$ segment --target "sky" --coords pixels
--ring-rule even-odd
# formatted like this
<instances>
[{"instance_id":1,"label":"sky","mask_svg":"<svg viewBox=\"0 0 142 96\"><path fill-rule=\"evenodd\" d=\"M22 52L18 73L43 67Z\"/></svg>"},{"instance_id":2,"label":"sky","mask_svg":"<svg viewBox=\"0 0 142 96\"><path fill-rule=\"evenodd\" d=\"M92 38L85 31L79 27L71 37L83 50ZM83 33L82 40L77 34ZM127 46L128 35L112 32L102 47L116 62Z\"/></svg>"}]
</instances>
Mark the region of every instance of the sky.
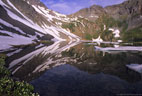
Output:
<instances>
[{"instance_id":1,"label":"sky","mask_svg":"<svg viewBox=\"0 0 142 96\"><path fill-rule=\"evenodd\" d=\"M48 8L63 14L71 14L76 12L83 8L87 8L94 4L99 5L103 7L110 5L119 4L125 1L126 0L39 0L42 1Z\"/></svg>"}]
</instances>

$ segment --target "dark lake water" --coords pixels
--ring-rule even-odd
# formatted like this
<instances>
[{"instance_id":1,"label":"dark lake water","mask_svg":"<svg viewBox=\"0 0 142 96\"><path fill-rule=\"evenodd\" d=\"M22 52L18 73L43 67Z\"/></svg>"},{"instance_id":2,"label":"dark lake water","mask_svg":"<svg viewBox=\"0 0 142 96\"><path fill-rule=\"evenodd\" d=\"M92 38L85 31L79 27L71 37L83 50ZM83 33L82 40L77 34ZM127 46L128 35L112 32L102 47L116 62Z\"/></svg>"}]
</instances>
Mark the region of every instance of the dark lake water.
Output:
<instances>
[{"instance_id":1,"label":"dark lake water","mask_svg":"<svg viewBox=\"0 0 142 96\"><path fill-rule=\"evenodd\" d=\"M142 49L141 44L137 43L111 43L107 42L103 43L94 43L90 42L86 43L76 42L57 42L53 44L46 46L41 44L36 46L29 46L22 48L15 48L7 53L8 57L7 62L9 64L8 68L12 71L13 75L21 80L24 80L30 83L35 87L35 91L44 96L124 96L128 95L135 96L142 94Z\"/></svg>"}]
</instances>

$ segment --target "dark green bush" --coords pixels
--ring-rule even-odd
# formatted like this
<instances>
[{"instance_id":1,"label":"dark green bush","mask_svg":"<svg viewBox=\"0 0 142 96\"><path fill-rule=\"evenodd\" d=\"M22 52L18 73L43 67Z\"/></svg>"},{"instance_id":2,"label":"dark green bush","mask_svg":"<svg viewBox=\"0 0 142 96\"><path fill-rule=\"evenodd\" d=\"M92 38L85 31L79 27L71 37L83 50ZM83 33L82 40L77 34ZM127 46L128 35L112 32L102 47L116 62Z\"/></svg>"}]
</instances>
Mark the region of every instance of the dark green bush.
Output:
<instances>
[{"instance_id":1,"label":"dark green bush","mask_svg":"<svg viewBox=\"0 0 142 96\"><path fill-rule=\"evenodd\" d=\"M2 54L0 54L0 66L4 66L5 65L5 61L6 55Z\"/></svg>"},{"instance_id":2,"label":"dark green bush","mask_svg":"<svg viewBox=\"0 0 142 96\"><path fill-rule=\"evenodd\" d=\"M34 88L30 85L29 84L24 82L14 81L9 77L6 76L6 77L1 78L0 81L0 95L3 96L3 95L6 96L38 96L38 94L32 93L32 92Z\"/></svg>"},{"instance_id":3,"label":"dark green bush","mask_svg":"<svg viewBox=\"0 0 142 96\"><path fill-rule=\"evenodd\" d=\"M6 76L10 76L11 73L9 73L11 72L7 70L4 66L0 66L0 78Z\"/></svg>"},{"instance_id":4,"label":"dark green bush","mask_svg":"<svg viewBox=\"0 0 142 96\"><path fill-rule=\"evenodd\" d=\"M8 69L4 66L5 64L5 60L6 56L2 54L0 54L0 96L40 96L36 93L33 93L34 88L32 87L34 86L28 85L30 84L24 82L23 80L23 82L17 81L13 81L15 80L11 79L10 75L11 75L9 70L6 70Z\"/></svg>"}]
</instances>

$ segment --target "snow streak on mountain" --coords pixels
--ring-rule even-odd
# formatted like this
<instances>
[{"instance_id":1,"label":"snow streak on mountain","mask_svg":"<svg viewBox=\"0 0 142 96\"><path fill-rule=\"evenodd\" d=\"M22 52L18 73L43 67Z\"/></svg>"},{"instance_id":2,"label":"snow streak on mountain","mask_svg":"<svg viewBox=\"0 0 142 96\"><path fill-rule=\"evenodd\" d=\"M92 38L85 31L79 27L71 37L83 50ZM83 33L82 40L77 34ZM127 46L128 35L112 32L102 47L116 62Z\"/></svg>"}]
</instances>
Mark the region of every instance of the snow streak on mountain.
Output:
<instances>
[{"instance_id":1,"label":"snow streak on mountain","mask_svg":"<svg viewBox=\"0 0 142 96\"><path fill-rule=\"evenodd\" d=\"M63 15L48 9L47 7L38 0L0 0L0 46L1 44L0 50L5 49L11 47L11 45L15 45L28 44L32 43L35 41L43 40L62 41L67 41L65 40L74 41L79 40L81 39L77 36L73 34L68 30L66 30L61 27L63 22L69 22L73 20L75 20L75 18L69 18L65 15Z\"/></svg>"}]
</instances>

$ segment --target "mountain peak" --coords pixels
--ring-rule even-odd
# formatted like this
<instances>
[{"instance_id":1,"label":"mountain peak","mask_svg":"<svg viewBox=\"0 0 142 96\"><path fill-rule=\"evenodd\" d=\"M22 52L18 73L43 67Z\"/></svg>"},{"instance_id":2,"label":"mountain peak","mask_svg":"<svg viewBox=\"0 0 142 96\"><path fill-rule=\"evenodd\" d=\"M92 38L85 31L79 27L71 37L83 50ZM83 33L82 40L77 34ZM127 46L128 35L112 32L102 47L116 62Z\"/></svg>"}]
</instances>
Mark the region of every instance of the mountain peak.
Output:
<instances>
[{"instance_id":1,"label":"mountain peak","mask_svg":"<svg viewBox=\"0 0 142 96\"><path fill-rule=\"evenodd\" d=\"M93 9L99 8L97 9L102 8L104 8L102 6L94 4L95 5L93 5L89 8L95 8Z\"/></svg>"},{"instance_id":2,"label":"mountain peak","mask_svg":"<svg viewBox=\"0 0 142 96\"><path fill-rule=\"evenodd\" d=\"M82 9L79 11L71 15L72 16L77 16L78 17L79 16L90 19L91 20L95 20L101 15L105 14L105 12L104 8L98 5L92 5L91 7Z\"/></svg>"},{"instance_id":3,"label":"mountain peak","mask_svg":"<svg viewBox=\"0 0 142 96\"><path fill-rule=\"evenodd\" d=\"M48 8L39 0L22 0L25 1L30 4L32 5L39 6L46 8Z\"/></svg>"}]
</instances>

